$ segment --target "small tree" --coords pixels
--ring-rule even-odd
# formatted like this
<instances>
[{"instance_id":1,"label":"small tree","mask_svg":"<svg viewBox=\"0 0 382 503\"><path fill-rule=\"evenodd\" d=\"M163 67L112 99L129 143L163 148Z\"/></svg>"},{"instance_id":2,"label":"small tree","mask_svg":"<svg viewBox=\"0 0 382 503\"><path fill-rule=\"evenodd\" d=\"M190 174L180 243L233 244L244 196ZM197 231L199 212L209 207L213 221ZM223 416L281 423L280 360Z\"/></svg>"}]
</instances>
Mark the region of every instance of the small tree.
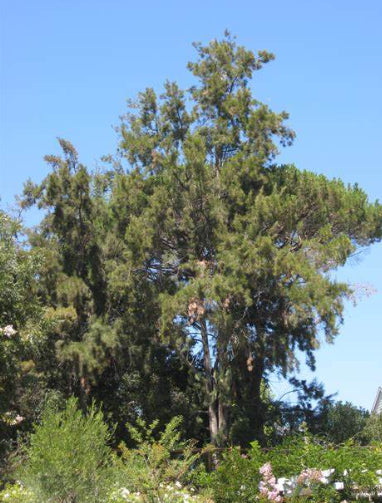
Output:
<instances>
[{"instance_id":1,"label":"small tree","mask_svg":"<svg viewBox=\"0 0 382 503\"><path fill-rule=\"evenodd\" d=\"M27 459L25 465L20 469L19 480L34 493L40 502L75 503L95 503L101 501L109 486L108 481L110 473L111 451L108 445L111 435L108 427L103 420L102 412L92 406L85 416L78 408L76 399L71 398L67 402L64 410L59 411L54 407L48 405L43 413L41 423L36 428L30 439L30 444L26 449Z\"/></svg>"}]
</instances>

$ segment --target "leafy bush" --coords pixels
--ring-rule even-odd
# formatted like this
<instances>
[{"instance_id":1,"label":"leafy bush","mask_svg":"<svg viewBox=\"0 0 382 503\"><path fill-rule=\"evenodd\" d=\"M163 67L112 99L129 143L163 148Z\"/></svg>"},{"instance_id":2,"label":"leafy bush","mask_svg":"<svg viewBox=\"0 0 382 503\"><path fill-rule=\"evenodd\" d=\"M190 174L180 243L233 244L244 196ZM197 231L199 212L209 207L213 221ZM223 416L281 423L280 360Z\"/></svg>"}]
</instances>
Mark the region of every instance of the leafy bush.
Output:
<instances>
[{"instance_id":1,"label":"leafy bush","mask_svg":"<svg viewBox=\"0 0 382 503\"><path fill-rule=\"evenodd\" d=\"M103 414L93 406L89 410L85 416L78 408L76 399L72 398L67 401L65 409L60 411L51 406L47 406L42 416L41 424L37 425L30 439L30 445L25 449L26 461L20 470L18 476L21 483L33 493L39 503L65 503L94 503L102 501L106 494L110 485L112 454L108 444L111 434L103 420Z\"/></svg>"},{"instance_id":2,"label":"leafy bush","mask_svg":"<svg viewBox=\"0 0 382 503\"><path fill-rule=\"evenodd\" d=\"M252 442L251 448L247 454L243 455L239 449L235 448L228 450L223 454L223 458L218 464L217 469L209 474L203 473L199 476L199 483L212 491L214 500L218 503L231 503L239 501L251 503L258 500L258 494L260 479L261 479L259 470L265 461L265 456L256 442Z\"/></svg>"},{"instance_id":3,"label":"leafy bush","mask_svg":"<svg viewBox=\"0 0 382 503\"><path fill-rule=\"evenodd\" d=\"M137 421L137 426L128 426L131 438L137 446L131 450L123 443L119 446L120 456L114 455L108 445L111 435L101 413L93 405L85 416L79 409L75 399L69 399L64 410L59 410L51 404L44 410L41 423L37 426L24 453L26 458L17 475L21 483L6 487L0 494L0 502L19 503L209 503L285 503L354 501L355 497L366 493L375 498L379 482L376 471L382 469L382 445L362 446L349 441L338 448L307 433L286 438L282 444L265 453L255 441L247 453L235 448L227 449L222 455L206 450L215 460L216 469L211 472L206 471L192 441L182 441L180 432L181 418L175 416L162 433L156 434L158 420L148 425L141 419Z\"/></svg>"},{"instance_id":4,"label":"leafy bush","mask_svg":"<svg viewBox=\"0 0 382 503\"><path fill-rule=\"evenodd\" d=\"M190 482L191 478L198 469L196 464L200 455L193 452L194 445L192 441L185 442L180 439L181 435L179 429L182 419L181 417L174 417L156 441L154 432L158 424L158 420L148 425L142 420L138 420L138 427L128 425L129 432L138 447L129 450L124 444L120 444L121 454L119 480L123 488L118 491L121 495L124 491L126 501L138 501L154 503L165 501L174 503L179 501L201 501L199 496L195 495L190 499L193 488L187 489L184 485Z\"/></svg>"}]
</instances>

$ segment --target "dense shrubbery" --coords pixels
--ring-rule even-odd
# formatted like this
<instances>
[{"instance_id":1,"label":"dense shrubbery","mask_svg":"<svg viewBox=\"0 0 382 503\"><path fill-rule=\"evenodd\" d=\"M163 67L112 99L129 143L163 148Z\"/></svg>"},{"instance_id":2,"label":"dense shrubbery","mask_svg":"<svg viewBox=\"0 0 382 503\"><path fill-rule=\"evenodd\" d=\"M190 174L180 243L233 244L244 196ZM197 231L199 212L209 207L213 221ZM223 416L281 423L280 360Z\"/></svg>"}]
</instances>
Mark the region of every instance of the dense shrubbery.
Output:
<instances>
[{"instance_id":1,"label":"dense shrubbery","mask_svg":"<svg viewBox=\"0 0 382 503\"><path fill-rule=\"evenodd\" d=\"M280 445L269 450L262 449L255 441L247 452L234 447L221 452L207 448L201 451L195 448L194 443L182 441L180 432L181 418L175 417L161 433L157 431L158 421L148 425L142 420L137 426L127 425L134 448L128 448L122 443L117 450L112 450L110 444L112 433L104 421L102 413L93 406L85 413L81 412L75 399L68 399L65 409L59 410L49 402L43 412L41 421L22 450L13 475L17 482L7 486L0 494L0 502L21 503L120 503L128 502L153 503L213 502L218 503L249 503L267 501L281 502L310 501L320 503L355 499L355 492L375 496L380 482L377 471L382 469L382 445L362 446L349 441L339 447L324 442L306 432L286 438ZM212 461L213 469L207 470L206 456Z\"/></svg>"},{"instance_id":2,"label":"dense shrubbery","mask_svg":"<svg viewBox=\"0 0 382 503\"><path fill-rule=\"evenodd\" d=\"M289 497L293 498L300 497L308 488L313 492L315 501L336 501L342 499L353 499L355 486L359 491L374 495L380 482L377 471L382 469L382 445L362 446L349 442L341 446L336 446L322 442L319 438L306 434L302 434L285 439L278 447L265 452L260 449L258 444L254 443L249 451L244 455L238 450L227 451L217 469L208 475L204 483L212 489L217 503L227 503L235 501L235 496L240 498L236 501L249 502L258 501L258 489L262 479L260 469L268 463L276 480L288 479L292 482ZM335 482L341 490L335 491Z\"/></svg>"},{"instance_id":3,"label":"dense shrubbery","mask_svg":"<svg viewBox=\"0 0 382 503\"><path fill-rule=\"evenodd\" d=\"M43 412L41 421L36 427L28 442L23 448L13 475L17 480L16 484L6 486L0 496L0 501L32 503L99 503L104 502L116 503L131 501L150 503L161 502L206 501L200 494L196 494L192 481L198 471L198 455L193 452L194 443L181 441L179 429L181 418L174 418L157 438L153 435L158 422L147 425L141 420L138 427L128 426L131 436L136 445L136 449L129 449L122 443L117 452L112 451L110 444L112 433L104 420L102 413L93 406L84 414L79 410L77 401L73 398L68 400L64 409L60 410L49 402Z\"/></svg>"}]
</instances>

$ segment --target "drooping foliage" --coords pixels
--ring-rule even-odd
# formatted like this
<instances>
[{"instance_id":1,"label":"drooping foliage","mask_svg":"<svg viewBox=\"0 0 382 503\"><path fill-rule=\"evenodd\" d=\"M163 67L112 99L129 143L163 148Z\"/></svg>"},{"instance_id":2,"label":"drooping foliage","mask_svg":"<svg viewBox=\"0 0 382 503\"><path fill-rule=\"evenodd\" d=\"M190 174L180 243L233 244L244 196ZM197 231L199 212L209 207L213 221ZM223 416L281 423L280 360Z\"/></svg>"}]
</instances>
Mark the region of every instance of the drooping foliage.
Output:
<instances>
[{"instance_id":1,"label":"drooping foliage","mask_svg":"<svg viewBox=\"0 0 382 503\"><path fill-rule=\"evenodd\" d=\"M37 232L32 233L30 239L33 247L46 257L40 271L39 296L46 307L44 317L47 328L40 342L41 358L38 363L40 371L46 376L49 389L59 389L66 395L74 394L80 397L83 406L92 399L100 401L119 423L122 429L126 420L133 422L142 415L149 420L160 419L164 423L177 413L188 417L191 430L201 428L189 410L194 406L198 408L198 398L190 388L188 367L158 336L159 307L156 289L146 278L132 274L127 259L129 253L120 224L112 190L119 174L112 172L90 174L86 167L80 164L74 147L67 141L59 139L64 157L46 156L52 170L39 186L29 181L25 188L24 207L35 203L47 212Z\"/></svg>"}]
</instances>

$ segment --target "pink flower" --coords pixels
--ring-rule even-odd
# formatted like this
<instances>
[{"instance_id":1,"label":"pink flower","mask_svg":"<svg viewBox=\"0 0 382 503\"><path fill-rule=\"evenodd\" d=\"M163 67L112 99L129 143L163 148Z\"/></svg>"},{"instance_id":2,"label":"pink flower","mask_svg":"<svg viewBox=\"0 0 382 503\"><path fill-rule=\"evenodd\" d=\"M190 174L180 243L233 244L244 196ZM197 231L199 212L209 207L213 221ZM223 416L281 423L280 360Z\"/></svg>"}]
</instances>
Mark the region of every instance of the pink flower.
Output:
<instances>
[{"instance_id":1,"label":"pink flower","mask_svg":"<svg viewBox=\"0 0 382 503\"><path fill-rule=\"evenodd\" d=\"M272 472L271 464L268 462L269 463L265 463L259 470L259 473L266 476L273 473Z\"/></svg>"},{"instance_id":2,"label":"pink flower","mask_svg":"<svg viewBox=\"0 0 382 503\"><path fill-rule=\"evenodd\" d=\"M302 471L297 480L299 484L308 484L311 482L318 482L322 480L323 474L321 470L313 469L309 469L309 468Z\"/></svg>"},{"instance_id":3,"label":"pink flower","mask_svg":"<svg viewBox=\"0 0 382 503\"><path fill-rule=\"evenodd\" d=\"M277 503L281 503L283 500L281 493L278 488L276 479L273 474L271 464L268 462L262 466L259 470L259 472L262 476L262 480L259 484L259 490L261 495L265 497L269 500Z\"/></svg>"}]
</instances>

